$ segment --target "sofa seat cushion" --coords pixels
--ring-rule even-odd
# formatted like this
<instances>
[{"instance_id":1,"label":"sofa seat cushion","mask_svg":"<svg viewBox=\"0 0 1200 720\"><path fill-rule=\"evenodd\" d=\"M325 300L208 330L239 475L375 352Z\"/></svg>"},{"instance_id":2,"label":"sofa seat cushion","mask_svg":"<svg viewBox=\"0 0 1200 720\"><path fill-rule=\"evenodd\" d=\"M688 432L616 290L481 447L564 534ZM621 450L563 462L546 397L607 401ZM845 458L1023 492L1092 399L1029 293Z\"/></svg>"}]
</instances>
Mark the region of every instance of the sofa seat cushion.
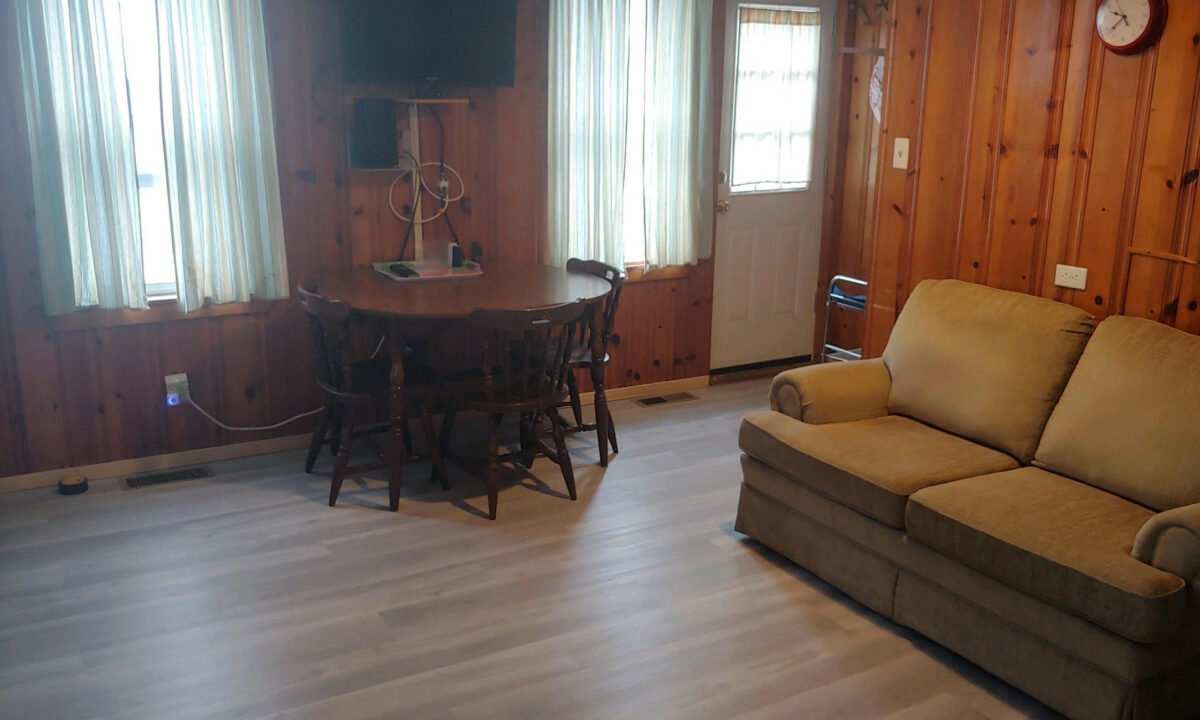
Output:
<instances>
[{"instance_id":1,"label":"sofa seat cushion","mask_svg":"<svg viewBox=\"0 0 1200 720\"><path fill-rule=\"evenodd\" d=\"M1133 641L1147 643L1161 642L1182 624L1187 610L1187 589L1183 579L1136 560L1131 554L1134 537L1154 512L1118 496L1038 468L1028 467L919 490L911 499L905 515L909 537L987 575L1098 624Z\"/></svg>"},{"instance_id":2,"label":"sofa seat cushion","mask_svg":"<svg viewBox=\"0 0 1200 720\"><path fill-rule=\"evenodd\" d=\"M929 486L1017 467L1012 457L897 415L850 422L815 425L804 423L778 412L766 411L747 414L741 426L740 443L742 450L821 494L892 527L903 530L905 505L912 493Z\"/></svg>"}]
</instances>

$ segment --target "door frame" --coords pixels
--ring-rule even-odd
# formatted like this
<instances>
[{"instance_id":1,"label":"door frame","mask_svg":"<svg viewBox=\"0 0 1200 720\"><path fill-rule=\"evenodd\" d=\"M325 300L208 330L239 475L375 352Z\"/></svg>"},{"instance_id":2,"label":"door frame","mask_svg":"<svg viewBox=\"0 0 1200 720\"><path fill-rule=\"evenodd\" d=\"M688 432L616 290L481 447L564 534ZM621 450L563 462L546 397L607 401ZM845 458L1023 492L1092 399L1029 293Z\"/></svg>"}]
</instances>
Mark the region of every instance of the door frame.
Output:
<instances>
[{"instance_id":1,"label":"door frame","mask_svg":"<svg viewBox=\"0 0 1200 720\"><path fill-rule=\"evenodd\" d=\"M729 174L732 170L732 108L736 93L736 73L737 33L732 31L740 3L766 7L785 6L819 8L824 16L832 17L833 29L829 35L831 62L821 62L819 68L816 128L824 122L825 140L820 163L814 156L814 178L820 173L821 212L816 291L813 298L814 316L814 333L810 352L816 353L821 344L828 280L837 255L836 238L840 223L840 194L846 142L845 131L848 107L843 107L852 67L842 50L853 29L851 14L853 3L842 0L770 0L743 2L736 0L719 0L714 9L714 35L721 37L720 70L713 87L719 94L719 101L714 104L716 117L713 151L715 155L713 193L713 292L715 296L716 263L720 261L718 249L719 224L721 220L718 204L729 199ZM714 301L711 306L710 327L716 318L717 309ZM712 369L712 333L710 329L710 373Z\"/></svg>"}]
</instances>

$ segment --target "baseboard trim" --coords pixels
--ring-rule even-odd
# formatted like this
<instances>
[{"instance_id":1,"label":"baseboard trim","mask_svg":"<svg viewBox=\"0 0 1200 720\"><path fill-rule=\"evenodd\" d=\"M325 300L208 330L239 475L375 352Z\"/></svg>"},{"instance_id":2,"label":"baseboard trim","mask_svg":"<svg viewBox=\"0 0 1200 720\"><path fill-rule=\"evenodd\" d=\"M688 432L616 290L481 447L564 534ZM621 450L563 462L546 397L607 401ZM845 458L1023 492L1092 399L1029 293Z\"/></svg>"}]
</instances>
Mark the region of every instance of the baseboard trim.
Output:
<instances>
[{"instance_id":1,"label":"baseboard trim","mask_svg":"<svg viewBox=\"0 0 1200 720\"><path fill-rule=\"evenodd\" d=\"M606 391L607 399L611 401L638 399L708 387L710 383L710 379L708 375L699 376L644 384L610 389ZM581 401L585 404L594 404L594 392L580 394Z\"/></svg>"},{"instance_id":2,"label":"baseboard trim","mask_svg":"<svg viewBox=\"0 0 1200 720\"><path fill-rule=\"evenodd\" d=\"M312 435L306 433L295 435L199 449L69 468L56 469L0 478L0 494L55 486L60 479L69 475L81 475L93 479L124 476L271 453L306 447Z\"/></svg>"},{"instance_id":3,"label":"baseboard trim","mask_svg":"<svg viewBox=\"0 0 1200 720\"><path fill-rule=\"evenodd\" d=\"M306 447L311 437L310 433L276 438L110 462L77 467L56 469L0 478L0 494L55 486L60 479L69 475L82 475L91 479L117 477L265 454ZM637 399L703 388L710 384L709 375L700 376L611 389L606 392L610 401ZM581 400L587 404L594 404L594 392L581 393Z\"/></svg>"}]
</instances>

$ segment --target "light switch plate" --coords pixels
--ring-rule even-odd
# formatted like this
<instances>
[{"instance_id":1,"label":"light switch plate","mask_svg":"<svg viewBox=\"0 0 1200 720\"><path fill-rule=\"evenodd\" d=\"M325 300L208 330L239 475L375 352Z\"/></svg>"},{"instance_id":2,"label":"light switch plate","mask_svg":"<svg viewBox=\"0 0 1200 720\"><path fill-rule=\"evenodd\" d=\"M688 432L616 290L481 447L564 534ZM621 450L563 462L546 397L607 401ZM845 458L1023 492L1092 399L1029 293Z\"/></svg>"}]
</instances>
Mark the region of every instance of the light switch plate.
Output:
<instances>
[{"instance_id":1,"label":"light switch plate","mask_svg":"<svg viewBox=\"0 0 1200 720\"><path fill-rule=\"evenodd\" d=\"M1060 264L1056 266L1055 284L1059 287L1080 290L1086 290L1088 270L1085 268Z\"/></svg>"},{"instance_id":2,"label":"light switch plate","mask_svg":"<svg viewBox=\"0 0 1200 720\"><path fill-rule=\"evenodd\" d=\"M895 138L893 149L892 166L894 169L907 170L909 165L910 138Z\"/></svg>"}]
</instances>

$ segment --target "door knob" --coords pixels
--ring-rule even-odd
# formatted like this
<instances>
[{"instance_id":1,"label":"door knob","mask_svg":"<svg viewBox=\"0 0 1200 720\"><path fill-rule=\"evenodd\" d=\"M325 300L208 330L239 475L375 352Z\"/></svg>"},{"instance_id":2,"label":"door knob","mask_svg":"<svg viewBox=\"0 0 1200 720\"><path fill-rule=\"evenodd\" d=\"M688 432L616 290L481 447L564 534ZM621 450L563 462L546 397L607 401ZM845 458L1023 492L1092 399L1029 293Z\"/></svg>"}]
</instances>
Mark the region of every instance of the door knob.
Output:
<instances>
[{"instance_id":1,"label":"door knob","mask_svg":"<svg viewBox=\"0 0 1200 720\"><path fill-rule=\"evenodd\" d=\"M730 209L730 204L728 200L718 200L716 206L717 212L722 215L728 213Z\"/></svg>"}]
</instances>

